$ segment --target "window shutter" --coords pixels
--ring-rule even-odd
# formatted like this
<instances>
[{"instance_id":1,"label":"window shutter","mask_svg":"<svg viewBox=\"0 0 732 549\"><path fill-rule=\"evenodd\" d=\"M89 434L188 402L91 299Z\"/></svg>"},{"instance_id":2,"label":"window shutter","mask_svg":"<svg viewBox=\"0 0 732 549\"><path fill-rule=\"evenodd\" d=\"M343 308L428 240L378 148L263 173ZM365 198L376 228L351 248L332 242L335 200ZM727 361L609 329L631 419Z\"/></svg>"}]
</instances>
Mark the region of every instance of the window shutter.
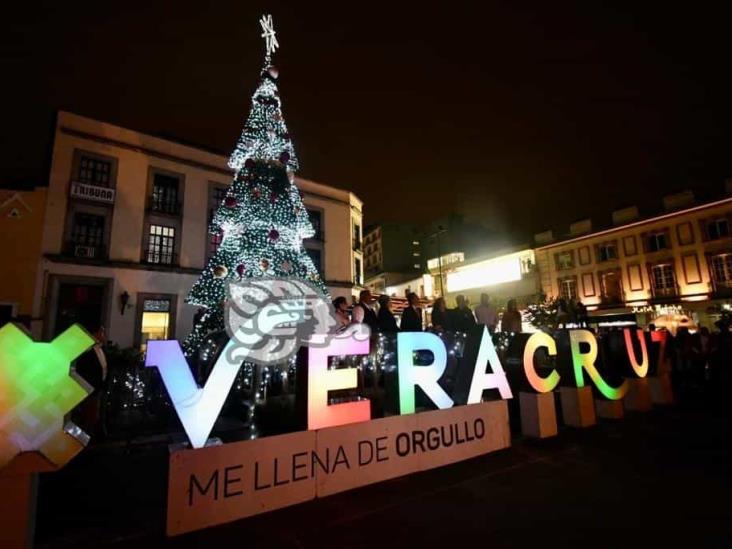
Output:
<instances>
[{"instance_id":1,"label":"window shutter","mask_svg":"<svg viewBox=\"0 0 732 549\"><path fill-rule=\"evenodd\" d=\"M707 219L700 219L699 222L700 232L702 237L702 241L708 241L709 239L707 223Z\"/></svg>"},{"instance_id":2,"label":"window shutter","mask_svg":"<svg viewBox=\"0 0 732 549\"><path fill-rule=\"evenodd\" d=\"M654 289L655 291L655 284L653 274L652 264L650 263L646 263L646 268L649 285L649 287L653 293Z\"/></svg>"},{"instance_id":3,"label":"window shutter","mask_svg":"<svg viewBox=\"0 0 732 549\"><path fill-rule=\"evenodd\" d=\"M671 238L671 232L669 228L664 228L663 231L665 238L666 248L670 249L673 248Z\"/></svg>"}]
</instances>

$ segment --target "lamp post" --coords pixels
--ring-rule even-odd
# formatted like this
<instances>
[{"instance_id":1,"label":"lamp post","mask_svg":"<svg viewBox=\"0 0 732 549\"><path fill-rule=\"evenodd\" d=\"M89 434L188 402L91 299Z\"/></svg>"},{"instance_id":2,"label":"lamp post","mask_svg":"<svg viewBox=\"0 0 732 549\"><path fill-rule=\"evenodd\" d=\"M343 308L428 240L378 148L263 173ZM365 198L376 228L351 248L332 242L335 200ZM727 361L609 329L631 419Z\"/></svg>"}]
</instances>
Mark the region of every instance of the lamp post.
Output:
<instances>
[{"instance_id":1,"label":"lamp post","mask_svg":"<svg viewBox=\"0 0 732 549\"><path fill-rule=\"evenodd\" d=\"M434 238L436 239L438 259L438 266L440 285L440 296L444 297L443 277L442 266L442 257L440 245L440 241L439 236L448 231L442 226L438 224L437 231L429 235L428 234L428 238Z\"/></svg>"}]
</instances>

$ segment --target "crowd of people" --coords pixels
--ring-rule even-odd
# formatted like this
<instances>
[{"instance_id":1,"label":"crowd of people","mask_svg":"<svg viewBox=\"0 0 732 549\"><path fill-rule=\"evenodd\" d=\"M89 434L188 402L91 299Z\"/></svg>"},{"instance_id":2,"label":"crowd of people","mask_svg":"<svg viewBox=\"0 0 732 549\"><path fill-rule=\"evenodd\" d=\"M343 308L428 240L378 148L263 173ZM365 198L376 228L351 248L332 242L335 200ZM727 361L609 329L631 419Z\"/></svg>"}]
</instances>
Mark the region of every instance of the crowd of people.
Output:
<instances>
[{"instance_id":1,"label":"crowd of people","mask_svg":"<svg viewBox=\"0 0 732 549\"><path fill-rule=\"evenodd\" d=\"M362 290L357 301L351 308L346 297L337 297L333 303L340 331L352 324L367 324L373 333L415 332L427 329L436 332L456 331L467 332L475 325L485 325L492 334L498 331L517 333L522 330L522 318L514 300L509 300L505 310L501 316L487 294L482 294L479 305L472 309L467 298L461 294L456 297L456 307L449 310L443 297L437 298L433 305L429 321L422 309L419 296L414 292L407 294L407 306L402 310L399 322L392 310L391 297L382 294L377 300L369 290Z\"/></svg>"},{"instance_id":2,"label":"crowd of people","mask_svg":"<svg viewBox=\"0 0 732 549\"><path fill-rule=\"evenodd\" d=\"M666 352L671 360L672 378L676 394L697 393L709 386L720 388L724 386L730 375L730 364L732 360L732 334L729 330L729 325L724 322L717 322L715 332L704 326L692 333L687 327L679 327L675 335L668 333L667 338ZM655 330L655 326L651 324L648 329Z\"/></svg>"}]
</instances>

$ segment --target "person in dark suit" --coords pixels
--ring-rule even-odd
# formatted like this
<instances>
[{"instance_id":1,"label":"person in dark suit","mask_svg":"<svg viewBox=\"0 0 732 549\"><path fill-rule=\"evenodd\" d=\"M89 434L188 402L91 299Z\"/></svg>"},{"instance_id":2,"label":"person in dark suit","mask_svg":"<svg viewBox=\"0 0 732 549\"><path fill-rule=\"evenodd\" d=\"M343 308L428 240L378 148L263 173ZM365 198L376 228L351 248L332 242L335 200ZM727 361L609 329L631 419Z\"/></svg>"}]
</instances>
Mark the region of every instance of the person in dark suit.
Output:
<instances>
[{"instance_id":1,"label":"person in dark suit","mask_svg":"<svg viewBox=\"0 0 732 549\"><path fill-rule=\"evenodd\" d=\"M456 296L457 308L452 310L453 322L453 328L457 331L468 333L476 324L475 316L470 308L466 299L463 295Z\"/></svg>"},{"instance_id":2,"label":"person in dark suit","mask_svg":"<svg viewBox=\"0 0 732 549\"><path fill-rule=\"evenodd\" d=\"M393 314L390 309L390 299L388 295L383 294L379 298L379 309L377 314L378 326L379 331L383 333L394 333L399 331L399 327Z\"/></svg>"},{"instance_id":3,"label":"person in dark suit","mask_svg":"<svg viewBox=\"0 0 732 549\"><path fill-rule=\"evenodd\" d=\"M359 302L353 307L352 314L352 318L355 323L360 323L368 325L373 335L378 329L378 321L377 316L372 307L375 300L370 291L371 290L362 290L359 295Z\"/></svg>"},{"instance_id":4,"label":"person in dark suit","mask_svg":"<svg viewBox=\"0 0 732 549\"><path fill-rule=\"evenodd\" d=\"M406 332L413 332L422 331L422 310L418 307L419 303L419 297L414 293L410 293L407 297L409 306L404 309L401 320L401 331Z\"/></svg>"},{"instance_id":5,"label":"person in dark suit","mask_svg":"<svg viewBox=\"0 0 732 549\"><path fill-rule=\"evenodd\" d=\"M445 299L442 297L438 297L435 301L433 306L431 319L432 321L432 329L437 332L452 331L452 320L446 307Z\"/></svg>"}]
</instances>

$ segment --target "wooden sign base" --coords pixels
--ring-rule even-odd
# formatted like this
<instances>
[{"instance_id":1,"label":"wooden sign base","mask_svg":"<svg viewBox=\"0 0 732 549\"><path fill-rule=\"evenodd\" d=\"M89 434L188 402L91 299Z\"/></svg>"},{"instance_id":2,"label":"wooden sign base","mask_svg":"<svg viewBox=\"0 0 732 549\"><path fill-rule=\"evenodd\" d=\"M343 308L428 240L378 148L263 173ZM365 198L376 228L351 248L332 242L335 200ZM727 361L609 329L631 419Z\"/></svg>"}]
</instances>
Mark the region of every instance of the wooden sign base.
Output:
<instances>
[{"instance_id":1,"label":"wooden sign base","mask_svg":"<svg viewBox=\"0 0 732 549\"><path fill-rule=\"evenodd\" d=\"M652 409L651 395L648 378L633 378L628 380L629 387L628 391L624 399L624 403L626 410L631 411L646 412Z\"/></svg>"},{"instance_id":2,"label":"wooden sign base","mask_svg":"<svg viewBox=\"0 0 732 549\"><path fill-rule=\"evenodd\" d=\"M558 430L554 396L554 392L544 393L519 392L519 397L521 424L521 429L524 436L536 438L546 438L558 435Z\"/></svg>"},{"instance_id":3,"label":"wooden sign base","mask_svg":"<svg viewBox=\"0 0 732 549\"><path fill-rule=\"evenodd\" d=\"M622 419L624 416L624 406L622 400L595 400L597 417L608 419Z\"/></svg>"},{"instance_id":4,"label":"wooden sign base","mask_svg":"<svg viewBox=\"0 0 732 549\"><path fill-rule=\"evenodd\" d=\"M562 415L565 425L569 426L582 428L591 426L596 424L596 416L593 396L591 387L587 386L581 388L571 387L560 387L560 393L562 408Z\"/></svg>"},{"instance_id":5,"label":"wooden sign base","mask_svg":"<svg viewBox=\"0 0 732 549\"><path fill-rule=\"evenodd\" d=\"M650 391L651 401L653 404L664 405L668 405L673 404L674 398L670 375L668 374L662 374L658 376L650 376L647 378Z\"/></svg>"},{"instance_id":6,"label":"wooden sign base","mask_svg":"<svg viewBox=\"0 0 732 549\"><path fill-rule=\"evenodd\" d=\"M0 500L0 547L11 549L24 549L32 547L34 538L38 476L39 472L47 472L57 470L54 465L37 452L27 452L18 455L9 465L0 471L0 492L2 496Z\"/></svg>"}]
</instances>

